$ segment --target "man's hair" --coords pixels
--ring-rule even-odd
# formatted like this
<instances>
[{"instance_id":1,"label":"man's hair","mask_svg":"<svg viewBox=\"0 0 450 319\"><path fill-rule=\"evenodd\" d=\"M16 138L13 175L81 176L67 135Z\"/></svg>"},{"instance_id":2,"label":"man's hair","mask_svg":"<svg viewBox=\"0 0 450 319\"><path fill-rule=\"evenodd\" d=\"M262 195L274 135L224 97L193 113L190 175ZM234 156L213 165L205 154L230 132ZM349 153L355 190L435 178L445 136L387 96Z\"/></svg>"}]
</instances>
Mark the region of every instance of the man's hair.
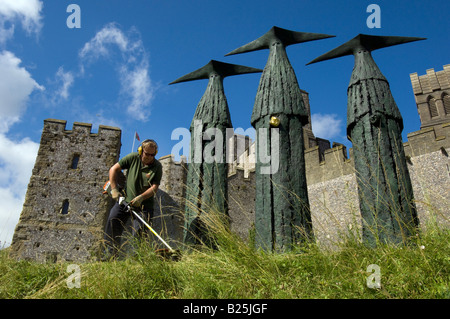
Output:
<instances>
[{"instance_id":1,"label":"man's hair","mask_svg":"<svg viewBox=\"0 0 450 319\"><path fill-rule=\"evenodd\" d=\"M145 147L149 146L156 149L155 156L158 151L158 146L156 142L154 140L150 139L147 139L142 142L140 148L139 146L138 151L139 155L141 155L144 148L147 148Z\"/></svg>"},{"instance_id":2,"label":"man's hair","mask_svg":"<svg viewBox=\"0 0 450 319\"><path fill-rule=\"evenodd\" d=\"M157 143L153 140L147 140L143 142L142 145L144 148L148 146L149 145L153 147L153 148L157 148Z\"/></svg>"}]
</instances>

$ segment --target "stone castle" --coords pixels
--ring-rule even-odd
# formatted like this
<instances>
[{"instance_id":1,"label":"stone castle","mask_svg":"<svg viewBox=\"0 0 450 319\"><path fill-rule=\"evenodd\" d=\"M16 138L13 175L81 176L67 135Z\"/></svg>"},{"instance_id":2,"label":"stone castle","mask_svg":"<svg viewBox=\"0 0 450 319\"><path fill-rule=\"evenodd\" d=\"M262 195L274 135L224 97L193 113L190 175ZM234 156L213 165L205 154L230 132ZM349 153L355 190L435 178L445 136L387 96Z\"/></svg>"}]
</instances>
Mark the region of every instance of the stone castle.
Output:
<instances>
[{"instance_id":1,"label":"stone castle","mask_svg":"<svg viewBox=\"0 0 450 319\"><path fill-rule=\"evenodd\" d=\"M98 133L92 134L90 124L74 122L72 130L66 130L66 121L47 119L44 124L39 151L29 184L20 219L15 231L10 253L15 258L36 260L42 262L73 261L82 262L96 259L99 254L103 236L104 225L112 203L110 198L101 191L108 178L108 170L120 157L121 129L100 125ZM410 75L421 124L421 130L407 134L408 140L404 145L421 227L425 227L430 222L438 223L443 227L450 227L450 109L450 65L445 65L442 71L427 70L425 75L420 76L416 73ZM306 170L311 213L316 241L323 247L332 247L350 233L357 235L361 228L356 179L351 148L349 158L344 145L315 137L309 124L304 129ZM229 141L228 151L232 150L235 161L229 165L228 178L228 199L231 230L247 241L253 225L255 205L255 143L251 144L248 137L236 135ZM155 205L154 229L176 247L180 242L183 228L184 197L186 186L187 163L183 160L175 163L173 154L158 158L163 166L163 176ZM303 99L310 113L308 92L303 91ZM245 145L243 153L237 155L238 145Z\"/></svg>"}]
</instances>

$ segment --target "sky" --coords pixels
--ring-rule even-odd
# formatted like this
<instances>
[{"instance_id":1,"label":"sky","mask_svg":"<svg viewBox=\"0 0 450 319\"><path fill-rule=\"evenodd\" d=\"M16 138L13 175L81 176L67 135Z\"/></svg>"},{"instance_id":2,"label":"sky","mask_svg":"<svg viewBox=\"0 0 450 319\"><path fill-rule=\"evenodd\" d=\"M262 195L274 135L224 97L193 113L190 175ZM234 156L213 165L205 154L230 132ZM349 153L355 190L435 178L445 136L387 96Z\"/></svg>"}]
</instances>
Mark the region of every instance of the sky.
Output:
<instances>
[{"instance_id":1,"label":"sky","mask_svg":"<svg viewBox=\"0 0 450 319\"><path fill-rule=\"evenodd\" d=\"M98 132L98 125L116 126L122 130L121 158L136 149L140 143L135 138L136 131L141 139L150 138L156 140L160 148L157 158L171 154L174 147L181 151L175 156L188 155L188 150L175 147L186 141L175 133L189 127L197 105L206 88L207 79L171 85L168 83L215 60L264 69L268 56L268 50L224 57L227 53L261 36L274 26L297 31L329 34L337 37L289 46L287 52L301 88L310 94L313 133L318 136L352 147L346 136L346 117L347 91L354 60L349 56L306 66L308 62L360 34L424 37L428 39L374 51L373 57L390 84L392 93L404 120L403 140L407 140L407 134L420 129L420 123L409 77L411 73L425 74L427 69L442 70L443 65L449 64L450 2L446 0L369 0L280 0L276 1L260 0L190 0L0 0L0 204L0 248L10 244L22 207L38 149L44 120L50 118L67 120L66 130L71 130L74 122L92 123L92 133ZM233 126L245 130L251 128L250 121L260 73L226 77L224 85ZM370 4L378 4L379 11L367 10Z\"/></svg>"}]
</instances>

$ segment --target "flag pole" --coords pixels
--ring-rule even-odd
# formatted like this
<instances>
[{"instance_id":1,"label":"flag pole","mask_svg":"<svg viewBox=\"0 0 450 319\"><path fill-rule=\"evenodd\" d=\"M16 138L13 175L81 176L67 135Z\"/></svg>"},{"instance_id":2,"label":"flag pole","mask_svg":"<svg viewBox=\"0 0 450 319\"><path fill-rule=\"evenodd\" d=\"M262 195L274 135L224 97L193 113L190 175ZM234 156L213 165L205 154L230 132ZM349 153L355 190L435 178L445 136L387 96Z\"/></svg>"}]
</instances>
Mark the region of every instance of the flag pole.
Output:
<instances>
[{"instance_id":1,"label":"flag pole","mask_svg":"<svg viewBox=\"0 0 450 319\"><path fill-rule=\"evenodd\" d=\"M136 137L136 130L133 136L133 142L131 152L135 151L134 150L134 145Z\"/></svg>"}]
</instances>

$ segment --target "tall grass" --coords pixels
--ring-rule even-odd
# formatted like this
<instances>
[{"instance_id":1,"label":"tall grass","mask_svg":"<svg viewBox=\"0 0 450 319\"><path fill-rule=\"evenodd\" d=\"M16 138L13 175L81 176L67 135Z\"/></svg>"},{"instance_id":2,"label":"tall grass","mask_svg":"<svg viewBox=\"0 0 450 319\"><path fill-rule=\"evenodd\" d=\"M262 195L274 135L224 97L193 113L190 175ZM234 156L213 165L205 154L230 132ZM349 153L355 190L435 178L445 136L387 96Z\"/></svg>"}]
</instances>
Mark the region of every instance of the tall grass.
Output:
<instances>
[{"instance_id":1,"label":"tall grass","mask_svg":"<svg viewBox=\"0 0 450 319\"><path fill-rule=\"evenodd\" d=\"M202 219L209 233L208 240L213 240L213 245L201 245L182 250L181 261L164 260L154 252L159 243L148 241L134 242L135 252L125 259L79 264L81 280L79 288L69 288L67 282L72 274L67 272L70 263L42 264L30 261L17 261L8 257L8 249L0 250L0 298L166 298L170 299L191 298L264 299L295 298L434 298L450 299L450 230L435 222L430 223L420 235L413 236L408 245L391 245L380 243L375 249L361 243L361 237L350 232L348 236L340 236L335 245L336 249L324 249L314 242L302 242L291 251L283 253L267 252L255 249L251 239L248 243L230 230L223 216L212 209L208 213L203 212ZM367 279L372 273L367 271L369 265L379 265L381 288L368 288Z\"/></svg>"},{"instance_id":2,"label":"tall grass","mask_svg":"<svg viewBox=\"0 0 450 319\"><path fill-rule=\"evenodd\" d=\"M67 284L70 274L66 271L69 263L51 264L40 264L28 261L17 261L9 258L7 249L0 251L0 298L235 298L450 298L449 280L450 264L449 230L432 225L420 237L416 237L411 245L405 246L381 245L376 248L369 248L350 237L334 251L321 249L315 244L305 244L292 252L280 254L256 250L230 231L211 214L211 218L207 223L215 241L215 249L202 246L184 252L180 262L160 258L154 251L154 244L150 242L141 242L132 256L125 260L79 264L81 271L80 287L70 289ZM381 273L381 289L367 287L367 279L370 274L366 268L372 264L379 265Z\"/></svg>"}]
</instances>

